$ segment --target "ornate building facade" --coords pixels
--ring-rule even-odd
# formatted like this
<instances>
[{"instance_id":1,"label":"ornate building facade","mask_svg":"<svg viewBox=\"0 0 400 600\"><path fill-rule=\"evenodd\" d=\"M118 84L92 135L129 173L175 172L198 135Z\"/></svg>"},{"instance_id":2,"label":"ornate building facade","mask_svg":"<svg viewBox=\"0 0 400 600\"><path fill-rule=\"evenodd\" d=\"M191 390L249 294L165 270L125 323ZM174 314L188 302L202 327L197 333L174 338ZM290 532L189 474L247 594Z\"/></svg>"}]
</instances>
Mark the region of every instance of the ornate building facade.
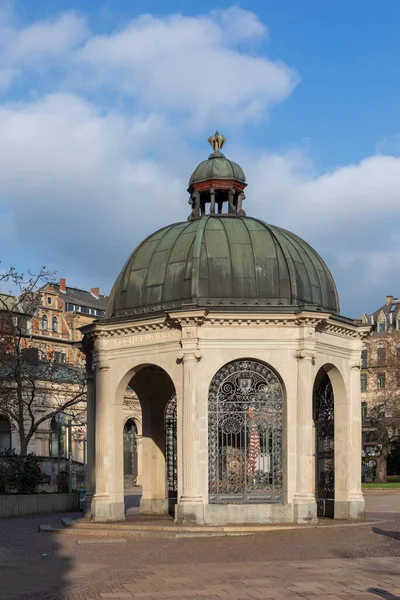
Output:
<instances>
[{"instance_id":1,"label":"ornate building facade","mask_svg":"<svg viewBox=\"0 0 400 600\"><path fill-rule=\"evenodd\" d=\"M375 469L380 467L385 471L387 457L394 445L400 443L400 302L398 298L388 295L384 304L371 314L362 314L362 322L370 326L372 332L364 341L361 357L361 393L363 420L363 460L366 466Z\"/></svg>"},{"instance_id":2,"label":"ornate building facade","mask_svg":"<svg viewBox=\"0 0 400 600\"><path fill-rule=\"evenodd\" d=\"M64 379L59 386L49 386L42 382L43 394L49 396L48 402L40 402L38 410L43 411L46 404L48 412L62 402L62 397L74 396L77 386L69 382L69 369L84 369L84 356L80 348L82 337L80 328L104 317L108 297L101 294L99 288L93 288L89 291L67 286L66 278L61 278L58 283L48 282L40 289L39 302L33 318L26 319L26 332L22 341L23 353L34 367L43 361L66 366ZM31 439L28 450L43 458L57 458L60 453L64 459L71 453L74 462L81 463L85 462L86 424L86 398L82 396L82 401L69 411L73 416L72 445L69 449L67 429L59 425L57 418L46 420ZM123 420L121 430L125 428L125 464L127 484L140 481L140 449L141 417L140 404L132 390L127 390L124 406ZM0 452L11 448L19 453L19 439L15 425L3 414L0 418Z\"/></svg>"},{"instance_id":3,"label":"ornate building facade","mask_svg":"<svg viewBox=\"0 0 400 600\"><path fill-rule=\"evenodd\" d=\"M214 152L198 166L190 178L188 190L192 210L187 221L167 226L146 238L131 255L117 279L110 296L105 319L83 328L83 347L87 358L88 394L88 458L89 478L86 511L96 521L124 520L123 474L124 470L124 448L121 427L125 391L128 385L138 395L142 414L143 491L140 512L155 515L173 510L176 521L202 523L279 522L315 522L317 514L345 519L361 518L365 512L361 485L361 437L360 364L361 339L370 328L340 315L338 295L332 275L318 253L296 235L244 214L246 180L243 170L220 151L226 139L218 133L208 139Z\"/></svg>"}]
</instances>

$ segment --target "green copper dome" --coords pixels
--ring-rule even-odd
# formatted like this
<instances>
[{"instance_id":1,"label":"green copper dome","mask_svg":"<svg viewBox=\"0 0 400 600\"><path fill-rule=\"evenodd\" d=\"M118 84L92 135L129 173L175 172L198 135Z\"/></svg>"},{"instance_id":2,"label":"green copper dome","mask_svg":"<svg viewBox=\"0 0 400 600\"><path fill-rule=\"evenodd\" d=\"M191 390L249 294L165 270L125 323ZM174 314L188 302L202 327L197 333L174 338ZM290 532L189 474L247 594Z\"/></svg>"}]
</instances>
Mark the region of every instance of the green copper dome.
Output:
<instances>
[{"instance_id":1,"label":"green copper dome","mask_svg":"<svg viewBox=\"0 0 400 600\"><path fill-rule=\"evenodd\" d=\"M339 313L338 296L334 281L327 267L318 254L304 241L292 233L250 217L208 215L192 221L170 225L150 235L130 256L116 282L110 296L107 311L107 317L142 316L146 314L160 314L174 310L198 308L231 311L289 311L303 309Z\"/></svg>"},{"instance_id":2,"label":"green copper dome","mask_svg":"<svg viewBox=\"0 0 400 600\"><path fill-rule=\"evenodd\" d=\"M190 178L188 188L190 189L193 184L211 180L238 180L244 184L246 180L245 175L241 167L236 163L227 159L221 152L214 152L208 159L201 162L197 167Z\"/></svg>"}]
</instances>

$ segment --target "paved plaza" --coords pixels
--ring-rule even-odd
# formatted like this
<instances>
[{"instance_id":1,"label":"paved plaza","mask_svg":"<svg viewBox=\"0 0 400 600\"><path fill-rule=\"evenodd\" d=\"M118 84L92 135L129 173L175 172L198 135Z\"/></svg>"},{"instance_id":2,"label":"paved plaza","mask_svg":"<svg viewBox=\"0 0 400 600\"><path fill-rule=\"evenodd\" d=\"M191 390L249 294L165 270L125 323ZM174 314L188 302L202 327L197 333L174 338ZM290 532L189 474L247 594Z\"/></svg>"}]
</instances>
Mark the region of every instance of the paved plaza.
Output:
<instances>
[{"instance_id":1,"label":"paved plaza","mask_svg":"<svg viewBox=\"0 0 400 600\"><path fill-rule=\"evenodd\" d=\"M16 599L99 600L103 598L188 599L298 599L358 600L384 598L391 600L400 599L400 493L392 491L367 493L367 505L370 517L381 522L358 525L339 526L330 521L331 527L267 532L254 535L198 538L151 538L97 537L77 535L57 536L38 533L39 523L47 523L60 527L60 517L56 515L16 519L5 519L0 522L0 598L6 600ZM127 499L131 514L135 512L137 497L132 493Z\"/></svg>"}]
</instances>

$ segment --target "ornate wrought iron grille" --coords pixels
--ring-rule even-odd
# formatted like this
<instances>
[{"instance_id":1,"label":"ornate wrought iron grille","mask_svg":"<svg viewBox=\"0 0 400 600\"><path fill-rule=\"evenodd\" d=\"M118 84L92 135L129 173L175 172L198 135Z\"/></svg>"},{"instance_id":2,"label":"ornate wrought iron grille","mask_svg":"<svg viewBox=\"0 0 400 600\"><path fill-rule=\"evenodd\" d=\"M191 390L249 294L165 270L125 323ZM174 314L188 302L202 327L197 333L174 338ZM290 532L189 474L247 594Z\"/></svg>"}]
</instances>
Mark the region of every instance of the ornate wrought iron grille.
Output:
<instances>
[{"instance_id":1,"label":"ornate wrought iron grille","mask_svg":"<svg viewBox=\"0 0 400 600\"><path fill-rule=\"evenodd\" d=\"M169 497L175 497L177 493L177 398L175 393L170 399L165 410L165 435L166 481L166 488Z\"/></svg>"},{"instance_id":2,"label":"ornate wrought iron grille","mask_svg":"<svg viewBox=\"0 0 400 600\"><path fill-rule=\"evenodd\" d=\"M334 499L335 480L334 473L334 396L331 382L328 375L324 375L315 393L315 416L316 438L316 484L318 508L318 512L319 516L333 516L333 502L326 502Z\"/></svg>"},{"instance_id":3,"label":"ornate wrought iron grille","mask_svg":"<svg viewBox=\"0 0 400 600\"><path fill-rule=\"evenodd\" d=\"M283 396L283 389L276 374L264 364L249 360L239 360L226 365L214 376L209 389L208 405L209 497L210 502L282 502L283 481L282 462Z\"/></svg>"}]
</instances>

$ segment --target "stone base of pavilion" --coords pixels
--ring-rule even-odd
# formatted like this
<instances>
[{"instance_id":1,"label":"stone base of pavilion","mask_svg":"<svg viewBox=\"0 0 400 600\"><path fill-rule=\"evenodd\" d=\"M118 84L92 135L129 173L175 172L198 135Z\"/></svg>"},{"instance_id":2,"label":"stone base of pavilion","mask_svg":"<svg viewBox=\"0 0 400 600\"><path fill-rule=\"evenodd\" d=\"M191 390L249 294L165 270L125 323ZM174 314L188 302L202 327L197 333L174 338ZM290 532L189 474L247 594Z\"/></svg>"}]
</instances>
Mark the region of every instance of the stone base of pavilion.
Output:
<instances>
[{"instance_id":1,"label":"stone base of pavilion","mask_svg":"<svg viewBox=\"0 0 400 600\"><path fill-rule=\"evenodd\" d=\"M382 522L363 518L355 520L320 518L311 523L252 523L222 524L205 524L201 525L191 524L180 524L174 521L172 517L167 515L149 516L137 514L128 516L126 520L122 521L102 523L94 522L84 517L75 520L68 518L61 518L60 528L56 528L45 525L40 525L40 532L45 533L50 533L66 535L84 535L114 538L121 537L193 537L249 535L271 531L324 528L351 527L378 524Z\"/></svg>"},{"instance_id":2,"label":"stone base of pavilion","mask_svg":"<svg viewBox=\"0 0 400 600\"><path fill-rule=\"evenodd\" d=\"M101 504L97 502L84 508L84 517L94 523L131 522L138 522L142 519L155 522L161 518L166 519L178 525L194 525L201 526L220 525L269 524L314 524L318 522L317 513L317 503L306 498L300 497L290 504L256 503L252 504L226 503L205 504L201 502L176 503L172 517L171 508L168 499L141 499L140 510L137 514L125 516L124 504ZM363 496L358 497L351 500L331 500L331 517L335 520L343 520L352 521L365 519L365 504Z\"/></svg>"}]
</instances>

